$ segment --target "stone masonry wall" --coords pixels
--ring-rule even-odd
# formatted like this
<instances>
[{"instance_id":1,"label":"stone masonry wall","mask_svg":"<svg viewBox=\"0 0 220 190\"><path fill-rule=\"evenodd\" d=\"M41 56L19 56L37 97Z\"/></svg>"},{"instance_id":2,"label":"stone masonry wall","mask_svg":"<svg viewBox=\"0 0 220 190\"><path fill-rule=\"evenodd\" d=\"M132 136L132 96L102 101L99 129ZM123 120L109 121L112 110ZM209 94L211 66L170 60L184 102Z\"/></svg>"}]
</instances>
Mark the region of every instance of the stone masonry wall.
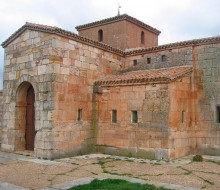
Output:
<instances>
[{"instance_id":1,"label":"stone masonry wall","mask_svg":"<svg viewBox=\"0 0 220 190\"><path fill-rule=\"evenodd\" d=\"M53 121L50 118L50 114L53 109L55 104L54 99L54 83L57 79L57 75L60 71L59 64L56 64L56 57L52 55L55 51L52 46L54 35L48 35L50 34L34 31L27 30L5 48L4 82L3 99L4 104L3 113L3 120L2 149L9 151L25 150L25 139L26 95L28 86L32 85L35 92L35 128L37 132L35 139L35 152L37 156L50 157L50 147L48 146L52 141L52 137L50 133Z\"/></svg>"},{"instance_id":2,"label":"stone masonry wall","mask_svg":"<svg viewBox=\"0 0 220 190\"><path fill-rule=\"evenodd\" d=\"M154 159L168 159L168 139L169 107L168 84L159 84L155 85L121 86L103 87L101 94L97 94L98 110L98 132L97 143L99 151L109 154L114 154L128 156L142 157ZM136 110L138 114L138 123L131 123L131 111L133 111ZM117 123L111 123L111 110L117 110Z\"/></svg>"},{"instance_id":3,"label":"stone masonry wall","mask_svg":"<svg viewBox=\"0 0 220 190\"><path fill-rule=\"evenodd\" d=\"M3 149L10 151L25 150L25 120L26 114L25 109L27 89L29 85L33 86L35 93L35 128L37 132L35 139L35 152L36 156L49 158L56 157L62 157L90 151L92 149L86 150L88 144L94 145L94 136L92 126L92 89L93 81L98 77L111 73L115 70L120 69L122 58L119 56L64 38L41 32L27 30L10 44L5 49L4 91L3 137L2 144ZM77 122L77 113L78 109L83 109L83 114L82 121Z\"/></svg>"},{"instance_id":4,"label":"stone masonry wall","mask_svg":"<svg viewBox=\"0 0 220 190\"><path fill-rule=\"evenodd\" d=\"M120 70L123 59L121 57L90 46L79 43L65 38L57 37L53 44L58 52L66 52L62 55L59 55L62 60L60 64L61 70L60 69L59 81L54 85L55 93L55 110L51 114L51 118L54 122L52 130L53 136L53 148L51 151L54 157L62 157L71 155L86 154L84 153L94 152L94 146L96 143L96 125L93 125L93 82L98 78L109 74L116 70ZM82 119L78 121L78 110L82 110Z\"/></svg>"},{"instance_id":5,"label":"stone masonry wall","mask_svg":"<svg viewBox=\"0 0 220 190\"><path fill-rule=\"evenodd\" d=\"M185 156L185 155L194 154L196 150L196 139L197 133L201 129L197 126L196 119L196 112L197 104L195 104L196 98L196 94L193 90L192 81L192 76L188 76L178 80L178 81L169 84L169 103L170 101L169 110L169 155L170 159L173 159Z\"/></svg>"},{"instance_id":6,"label":"stone masonry wall","mask_svg":"<svg viewBox=\"0 0 220 190\"><path fill-rule=\"evenodd\" d=\"M122 57L69 39L37 31L27 30L5 48L4 82L3 99L4 105L3 110L2 133L2 148L9 151L25 150L25 99L28 86L32 85L35 92L35 126L37 133L35 139L35 156L50 158L81 154L95 151L96 142L98 151L113 154L161 159L174 158L192 153L198 153L216 155L220 155L220 125L219 120L220 114L217 108L220 104L220 81L219 77L220 69L220 44L201 45L192 47L175 48L158 52L148 53L141 55ZM187 65L193 65L193 76L169 84L111 87L103 87L102 92L93 93L93 84L96 79L118 70L132 66L134 59L137 59L139 69L151 69ZM139 124L131 124L131 113L135 109L138 113ZM114 108L118 112L118 121L115 125L111 123L111 112ZM82 110L82 118L78 121L78 110ZM151 63L147 64L147 58L151 58ZM166 56L163 61L161 55Z\"/></svg>"},{"instance_id":7,"label":"stone masonry wall","mask_svg":"<svg viewBox=\"0 0 220 190\"><path fill-rule=\"evenodd\" d=\"M191 127L194 126L193 132L185 140L185 144L192 144L192 148L191 152L205 154L220 155L220 126L217 120L217 106L220 105L219 91L220 89L219 81L220 49L220 44L212 44L208 45L201 45L193 47L173 48L173 49L161 51L157 52L147 53L143 55L135 56L131 56L126 58L125 69L133 65L133 60L137 58L138 67L148 69L153 69L185 65L192 65L193 67L192 87L192 94L193 98L192 103L192 108L194 113L190 116L194 118L193 124L190 124ZM172 136L178 138L185 133L179 133L171 132ZM166 55L166 61L162 61L161 56ZM151 63L147 65L147 58L151 58Z\"/></svg>"},{"instance_id":8,"label":"stone masonry wall","mask_svg":"<svg viewBox=\"0 0 220 190\"><path fill-rule=\"evenodd\" d=\"M144 66L145 69L154 69L171 67L176 66L191 65L193 64L192 57L192 47L182 47L184 48L179 48L154 52L140 55L126 57L125 68L132 67L133 65L133 60L137 60L138 65L140 66ZM151 63L149 64L147 64L147 59L149 58L151 59ZM162 55L166 56L165 61L162 61Z\"/></svg>"},{"instance_id":9,"label":"stone masonry wall","mask_svg":"<svg viewBox=\"0 0 220 190\"><path fill-rule=\"evenodd\" d=\"M219 76L220 72L220 44L210 44L212 45L207 45L195 47L193 51L194 60L198 74L198 80L199 88L201 92L199 98L199 106L198 110L200 114L199 113L198 121L200 128L204 129L198 135L198 142L200 145L197 150L202 154L216 155L220 155L220 124L218 121L219 114L217 110L217 106L220 105L220 80Z\"/></svg>"}]
</instances>

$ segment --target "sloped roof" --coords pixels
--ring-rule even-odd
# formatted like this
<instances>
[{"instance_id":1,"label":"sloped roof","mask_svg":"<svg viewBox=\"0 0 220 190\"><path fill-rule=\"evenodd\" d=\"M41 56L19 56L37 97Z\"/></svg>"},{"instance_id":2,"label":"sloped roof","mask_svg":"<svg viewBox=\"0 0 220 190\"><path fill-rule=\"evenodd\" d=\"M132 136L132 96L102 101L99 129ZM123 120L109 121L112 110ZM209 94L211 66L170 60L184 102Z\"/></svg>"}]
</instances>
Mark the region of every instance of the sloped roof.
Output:
<instances>
[{"instance_id":1,"label":"sloped roof","mask_svg":"<svg viewBox=\"0 0 220 190\"><path fill-rule=\"evenodd\" d=\"M145 70L141 70L128 72L122 73L124 72L119 72L115 74L104 77L95 81L95 85L104 86L115 86L136 84L161 83L168 83L173 81L179 78L183 77L192 72L192 66L180 66L182 67L163 68L159 69Z\"/></svg>"},{"instance_id":2,"label":"sloped roof","mask_svg":"<svg viewBox=\"0 0 220 190\"><path fill-rule=\"evenodd\" d=\"M1 44L4 48L5 47L18 37L18 36L26 30L31 30L44 32L48 33L53 34L75 40L75 41L79 42L108 51L124 57L127 56L139 55L142 54L156 52L173 49L174 48L178 48L194 46L212 44L220 43L220 36L211 37L207 38L196 39L185 41L167 44L148 48L142 48L128 49L124 51L110 46L106 44L83 37L76 34L72 32L53 26L52 26L31 23L27 23L20 28Z\"/></svg>"},{"instance_id":3,"label":"sloped roof","mask_svg":"<svg viewBox=\"0 0 220 190\"><path fill-rule=\"evenodd\" d=\"M86 38L78 35L72 32L53 26L44 25L31 23L25 22L27 23L20 28L7 39L1 44L4 48L5 47L14 40L26 30L31 30L49 33L52 34L56 34L56 35L64 37L75 40L75 41L90 45L91 46L95 47L108 51L118 54L122 56L124 55L124 52L122 50L115 48L112 47L103 43Z\"/></svg>"},{"instance_id":4,"label":"sloped roof","mask_svg":"<svg viewBox=\"0 0 220 190\"><path fill-rule=\"evenodd\" d=\"M125 56L128 56L141 54L155 52L172 49L175 48L187 47L194 46L210 44L220 43L220 36L215 36L213 37L203 38L190 40L178 42L166 44L158 46L147 48L137 48L129 49L125 50Z\"/></svg>"},{"instance_id":5,"label":"sloped roof","mask_svg":"<svg viewBox=\"0 0 220 190\"><path fill-rule=\"evenodd\" d=\"M122 14L124 15L120 15L113 17L109 18L94 22L82 25L75 27L78 31L88 28L101 25L117 21L126 20L127 20L140 26L158 35L161 33L160 31L155 28L152 27L137 19L126 14Z\"/></svg>"}]
</instances>

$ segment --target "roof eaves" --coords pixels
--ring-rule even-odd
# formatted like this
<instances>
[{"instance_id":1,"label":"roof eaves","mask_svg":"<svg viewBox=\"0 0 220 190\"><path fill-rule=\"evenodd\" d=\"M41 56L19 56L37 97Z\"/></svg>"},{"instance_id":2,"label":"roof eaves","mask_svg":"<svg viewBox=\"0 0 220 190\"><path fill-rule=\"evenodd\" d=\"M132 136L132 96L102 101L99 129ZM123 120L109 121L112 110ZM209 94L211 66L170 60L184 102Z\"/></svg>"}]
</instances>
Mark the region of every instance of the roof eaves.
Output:
<instances>
[{"instance_id":1,"label":"roof eaves","mask_svg":"<svg viewBox=\"0 0 220 190\"><path fill-rule=\"evenodd\" d=\"M55 33L55 31L56 27L52 27L44 25L40 25L26 22L26 24L24 25L16 31L0 45L4 48L5 47L15 39L22 33L26 30L29 29L33 30L38 31L44 32Z\"/></svg>"},{"instance_id":2,"label":"roof eaves","mask_svg":"<svg viewBox=\"0 0 220 190\"><path fill-rule=\"evenodd\" d=\"M97 81L93 84L96 86L101 86L105 87L110 86L122 86L135 85L152 84L159 84L170 83L171 81L171 79L164 77L158 77L158 78L142 79L132 79L124 80L108 81Z\"/></svg>"},{"instance_id":3,"label":"roof eaves","mask_svg":"<svg viewBox=\"0 0 220 190\"><path fill-rule=\"evenodd\" d=\"M177 80L183 77L187 76L192 73L193 69L191 66L187 66L185 71L180 72L173 76L172 75L164 76L159 76L151 78L138 78L118 79L112 80L111 78L109 79L105 77L101 79L96 80L94 84L94 85L99 86L120 86L131 85L148 84L160 84L169 83ZM130 71L132 72L127 72L129 73L138 72L140 71ZM110 76L112 76L111 74ZM117 76L116 74L115 76Z\"/></svg>"},{"instance_id":4,"label":"roof eaves","mask_svg":"<svg viewBox=\"0 0 220 190\"><path fill-rule=\"evenodd\" d=\"M36 31L45 32L52 34L56 34L56 35L72 39L85 44L104 50L115 53L121 56L124 56L124 51L121 50L110 46L106 44L95 41L78 35L69 31L56 27L52 27L44 25L40 25L31 23L27 23L20 28L7 39L1 44L3 48L4 47L5 47L15 39L22 33L26 30L28 29Z\"/></svg>"},{"instance_id":5,"label":"roof eaves","mask_svg":"<svg viewBox=\"0 0 220 190\"><path fill-rule=\"evenodd\" d=\"M120 15L118 16L112 17L98 21L89 23L88 24L80 25L76 27L75 27L78 31L88 28L98 26L109 23L122 20L127 20L133 23L138 24L138 25L143 27L157 34L158 35L162 32L158 30L157 29L152 27L137 19L126 14L122 14L124 15Z\"/></svg>"},{"instance_id":6,"label":"roof eaves","mask_svg":"<svg viewBox=\"0 0 220 190\"><path fill-rule=\"evenodd\" d=\"M125 56L140 55L138 54L149 53L156 52L160 51L167 50L175 48L189 47L192 46L204 45L218 43L220 42L220 36L216 36L214 37L204 38L191 40L187 41L178 42L162 45L148 48L144 48L132 49L131 50L127 49L125 52Z\"/></svg>"}]
</instances>

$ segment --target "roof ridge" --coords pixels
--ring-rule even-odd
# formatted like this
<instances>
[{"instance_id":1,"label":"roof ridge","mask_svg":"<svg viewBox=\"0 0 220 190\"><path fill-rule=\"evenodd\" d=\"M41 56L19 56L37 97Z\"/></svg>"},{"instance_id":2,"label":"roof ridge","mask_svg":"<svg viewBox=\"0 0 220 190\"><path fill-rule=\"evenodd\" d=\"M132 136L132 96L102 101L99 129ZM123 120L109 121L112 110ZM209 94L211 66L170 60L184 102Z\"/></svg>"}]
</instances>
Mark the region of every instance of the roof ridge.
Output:
<instances>
[{"instance_id":1,"label":"roof ridge","mask_svg":"<svg viewBox=\"0 0 220 190\"><path fill-rule=\"evenodd\" d=\"M137 83L139 84L142 83L162 83L166 82L167 83L173 81L190 73L194 70L192 66L177 66L175 67L164 68L154 69L146 69L144 70L132 71L124 73L118 73L112 74L98 79L93 83L96 85L106 86L121 85L125 85Z\"/></svg>"},{"instance_id":2,"label":"roof ridge","mask_svg":"<svg viewBox=\"0 0 220 190\"><path fill-rule=\"evenodd\" d=\"M52 26L43 24L39 24L30 22L25 22L25 25L30 26L36 27L34 26L38 27L41 26L42 27L54 29L59 28L56 26Z\"/></svg>"},{"instance_id":3,"label":"roof ridge","mask_svg":"<svg viewBox=\"0 0 220 190\"><path fill-rule=\"evenodd\" d=\"M119 15L112 17L111 17L97 21L89 23L82 25L81 25L74 27L78 30L82 30L81 29L93 26L102 24L123 19L127 19L138 24L147 29L159 35L162 32L156 29L157 28L152 27L149 25L131 16L127 14L121 14L123 15Z\"/></svg>"},{"instance_id":4,"label":"roof ridge","mask_svg":"<svg viewBox=\"0 0 220 190\"><path fill-rule=\"evenodd\" d=\"M82 43L87 43L85 44L89 45L108 51L113 52L121 56L129 56L147 53L155 52L174 48L181 47L187 47L191 46L208 44L213 43L219 43L220 41L220 36L215 36L211 37L194 39L166 44L161 45L148 48L137 48L133 49L133 48L130 50L128 49L124 51L106 44L87 38L78 35L74 33L55 26L53 26L38 24L27 22L26 23L26 24L21 27L16 31L8 38L1 44L4 48L6 46L12 41L19 35L27 29L29 29L41 31L59 35L62 36L75 40Z\"/></svg>"},{"instance_id":5,"label":"roof ridge","mask_svg":"<svg viewBox=\"0 0 220 190\"><path fill-rule=\"evenodd\" d=\"M64 36L70 38L74 38L74 40L75 40L82 43L83 42L95 47L96 47L119 54L122 56L124 56L124 51L121 50L113 47L109 45L96 41L91 39L80 36L72 32L63 29L58 27L45 25L32 23L26 22L25 24L16 31L8 38L1 44L4 48L6 46L12 41L19 35L23 32L28 29L36 30L44 32L48 32L54 34L61 35L59 36Z\"/></svg>"},{"instance_id":6,"label":"roof ridge","mask_svg":"<svg viewBox=\"0 0 220 190\"><path fill-rule=\"evenodd\" d=\"M159 51L173 48L180 47L194 46L197 45L205 44L213 42L220 42L220 35L216 36L212 36L212 37L201 38L188 40L177 42L170 43L166 44L164 44L157 46L146 48L135 48L137 49L131 48L130 50L128 49L125 50L125 55L131 55L144 53L148 52Z\"/></svg>"}]
</instances>

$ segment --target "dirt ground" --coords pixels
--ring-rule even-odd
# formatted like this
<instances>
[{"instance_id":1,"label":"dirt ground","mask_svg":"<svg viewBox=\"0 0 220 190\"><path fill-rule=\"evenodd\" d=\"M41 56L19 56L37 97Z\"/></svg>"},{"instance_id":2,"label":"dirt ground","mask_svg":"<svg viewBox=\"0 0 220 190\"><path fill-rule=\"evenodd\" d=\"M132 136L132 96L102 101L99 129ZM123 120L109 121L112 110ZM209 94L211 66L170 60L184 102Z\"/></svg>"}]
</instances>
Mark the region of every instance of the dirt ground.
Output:
<instances>
[{"instance_id":1,"label":"dirt ground","mask_svg":"<svg viewBox=\"0 0 220 190\"><path fill-rule=\"evenodd\" d=\"M41 189L54 186L54 185L72 181L77 179L88 178L99 178L107 175L122 177L120 176L145 180L146 183L151 182L181 185L187 189L194 188L209 190L220 190L220 161L219 157L206 157L205 161L201 162L192 162L192 157L188 157L168 162L164 161L147 160L122 157L97 154L55 160L53 161L37 159L29 156L0 152L0 182L4 182L28 189Z\"/></svg>"}]
</instances>

